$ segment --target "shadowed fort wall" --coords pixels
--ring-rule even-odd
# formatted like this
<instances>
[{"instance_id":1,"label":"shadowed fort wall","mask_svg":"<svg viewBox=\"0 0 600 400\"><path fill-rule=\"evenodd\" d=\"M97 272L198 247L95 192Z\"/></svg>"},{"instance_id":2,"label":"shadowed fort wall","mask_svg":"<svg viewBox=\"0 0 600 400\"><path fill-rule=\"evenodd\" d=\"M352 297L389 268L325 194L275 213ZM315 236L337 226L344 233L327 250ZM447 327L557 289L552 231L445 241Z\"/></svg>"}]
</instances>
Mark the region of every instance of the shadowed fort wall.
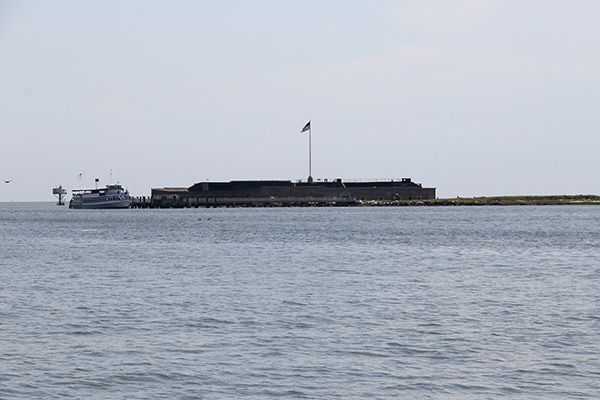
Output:
<instances>
[{"instance_id":1,"label":"shadowed fort wall","mask_svg":"<svg viewBox=\"0 0 600 400\"><path fill-rule=\"evenodd\" d=\"M188 188L152 188L151 204L155 207L171 207L226 206L236 205L243 206L275 204L291 205L316 204L351 204L361 201L378 200L414 200L435 199L435 188L423 188L419 185L379 187L326 187L316 183L311 185L267 186L250 187L231 190L212 190L206 185L207 190L202 190L200 185L198 190L189 190L195 187Z\"/></svg>"}]
</instances>

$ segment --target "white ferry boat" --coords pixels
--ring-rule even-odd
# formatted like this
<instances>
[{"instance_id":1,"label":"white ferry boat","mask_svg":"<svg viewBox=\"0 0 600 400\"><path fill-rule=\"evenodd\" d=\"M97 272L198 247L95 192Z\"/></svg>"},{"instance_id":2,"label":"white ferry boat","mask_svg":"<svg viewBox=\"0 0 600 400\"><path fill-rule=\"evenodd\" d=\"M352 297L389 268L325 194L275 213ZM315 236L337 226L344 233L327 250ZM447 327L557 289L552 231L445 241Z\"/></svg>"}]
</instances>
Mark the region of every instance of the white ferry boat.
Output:
<instances>
[{"instance_id":1,"label":"white ferry boat","mask_svg":"<svg viewBox=\"0 0 600 400\"><path fill-rule=\"evenodd\" d=\"M108 185L104 188L98 188L97 185L98 180L96 180L96 189L76 189L72 191L72 198L69 204L69 208L76 209L98 209L121 208L129 208L132 201L128 191L118 184L112 184Z\"/></svg>"}]
</instances>

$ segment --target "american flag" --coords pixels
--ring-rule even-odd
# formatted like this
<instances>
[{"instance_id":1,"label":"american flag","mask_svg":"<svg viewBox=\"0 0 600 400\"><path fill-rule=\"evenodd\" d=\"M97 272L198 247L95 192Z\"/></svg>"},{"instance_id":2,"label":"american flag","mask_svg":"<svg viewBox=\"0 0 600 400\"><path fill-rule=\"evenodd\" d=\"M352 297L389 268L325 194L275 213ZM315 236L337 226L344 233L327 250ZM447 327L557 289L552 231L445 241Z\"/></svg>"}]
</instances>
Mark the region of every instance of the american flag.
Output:
<instances>
[{"instance_id":1,"label":"american flag","mask_svg":"<svg viewBox=\"0 0 600 400\"><path fill-rule=\"evenodd\" d=\"M310 121L302 128L301 133L311 129L311 121Z\"/></svg>"}]
</instances>

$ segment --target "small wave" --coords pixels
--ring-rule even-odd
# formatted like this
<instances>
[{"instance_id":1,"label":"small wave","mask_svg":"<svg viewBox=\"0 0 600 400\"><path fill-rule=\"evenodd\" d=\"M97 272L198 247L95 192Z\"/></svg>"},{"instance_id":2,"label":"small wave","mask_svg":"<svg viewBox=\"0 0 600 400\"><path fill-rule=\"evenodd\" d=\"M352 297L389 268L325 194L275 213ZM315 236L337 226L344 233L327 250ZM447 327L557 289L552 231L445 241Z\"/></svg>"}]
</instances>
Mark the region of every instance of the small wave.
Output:
<instances>
[{"instance_id":1,"label":"small wave","mask_svg":"<svg viewBox=\"0 0 600 400\"><path fill-rule=\"evenodd\" d=\"M307 304L299 302L288 300L283 300L282 303L287 305L300 306L306 306Z\"/></svg>"},{"instance_id":2,"label":"small wave","mask_svg":"<svg viewBox=\"0 0 600 400\"><path fill-rule=\"evenodd\" d=\"M75 331L70 333L70 334L75 335L88 335L101 334L101 332L97 331Z\"/></svg>"},{"instance_id":3,"label":"small wave","mask_svg":"<svg viewBox=\"0 0 600 400\"><path fill-rule=\"evenodd\" d=\"M352 355L371 357L382 358L389 358L391 354L381 352L377 352L364 350L351 350L349 351L345 351L344 353Z\"/></svg>"},{"instance_id":4,"label":"small wave","mask_svg":"<svg viewBox=\"0 0 600 400\"><path fill-rule=\"evenodd\" d=\"M224 324L234 324L235 322L233 321L215 318L211 317L206 317L208 318L202 318L202 319L198 321L205 324L219 324L217 325Z\"/></svg>"}]
</instances>

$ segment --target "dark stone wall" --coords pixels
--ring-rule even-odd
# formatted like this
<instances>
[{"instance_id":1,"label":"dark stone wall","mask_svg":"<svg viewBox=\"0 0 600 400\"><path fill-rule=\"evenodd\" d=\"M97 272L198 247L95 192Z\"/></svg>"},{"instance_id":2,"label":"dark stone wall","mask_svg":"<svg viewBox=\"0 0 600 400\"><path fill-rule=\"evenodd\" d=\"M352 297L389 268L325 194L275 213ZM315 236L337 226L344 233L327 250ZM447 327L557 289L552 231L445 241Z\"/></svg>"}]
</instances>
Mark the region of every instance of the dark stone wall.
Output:
<instances>
[{"instance_id":1,"label":"dark stone wall","mask_svg":"<svg viewBox=\"0 0 600 400\"><path fill-rule=\"evenodd\" d=\"M327 187L316 184L315 185L289 186L253 187L233 190L190 191L184 188L174 188L152 189L152 201L158 206L165 205L186 207L195 204L227 204L231 203L256 202L266 203L271 202L301 203L316 202L342 202L378 200L416 200L435 199L435 188L423 188L417 185L401 187Z\"/></svg>"}]
</instances>

